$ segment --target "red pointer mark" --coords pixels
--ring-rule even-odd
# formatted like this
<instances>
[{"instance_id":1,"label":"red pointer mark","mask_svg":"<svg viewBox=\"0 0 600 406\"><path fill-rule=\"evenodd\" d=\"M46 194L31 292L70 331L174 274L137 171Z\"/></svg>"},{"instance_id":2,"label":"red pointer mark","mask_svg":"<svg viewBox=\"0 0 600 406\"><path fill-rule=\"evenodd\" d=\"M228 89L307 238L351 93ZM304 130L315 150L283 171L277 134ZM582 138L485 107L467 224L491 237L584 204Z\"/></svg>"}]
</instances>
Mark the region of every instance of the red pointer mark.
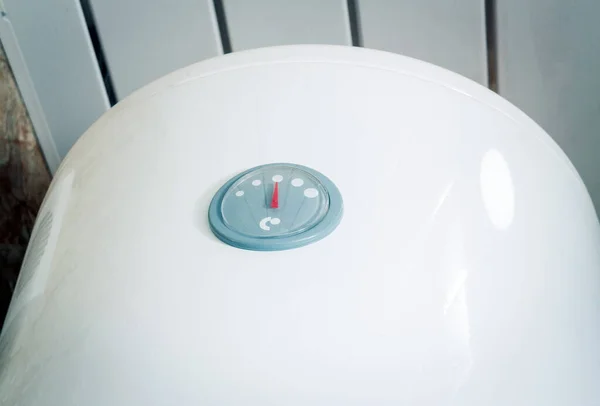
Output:
<instances>
[{"instance_id":1,"label":"red pointer mark","mask_svg":"<svg viewBox=\"0 0 600 406\"><path fill-rule=\"evenodd\" d=\"M279 208L279 193L278 182L275 182L274 185L273 193L271 203L271 207L272 209L276 209Z\"/></svg>"}]
</instances>

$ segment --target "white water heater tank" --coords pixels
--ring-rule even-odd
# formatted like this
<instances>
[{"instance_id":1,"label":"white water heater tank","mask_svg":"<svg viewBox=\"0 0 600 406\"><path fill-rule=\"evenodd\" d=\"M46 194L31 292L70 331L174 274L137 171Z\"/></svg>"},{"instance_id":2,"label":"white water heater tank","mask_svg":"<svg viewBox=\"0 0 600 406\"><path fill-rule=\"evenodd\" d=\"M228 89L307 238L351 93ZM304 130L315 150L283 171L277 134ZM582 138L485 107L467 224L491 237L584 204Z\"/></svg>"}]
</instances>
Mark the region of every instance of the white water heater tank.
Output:
<instances>
[{"instance_id":1,"label":"white water heater tank","mask_svg":"<svg viewBox=\"0 0 600 406\"><path fill-rule=\"evenodd\" d=\"M73 405L348 406L352 405L561 406L600 406L600 229L592 203L578 173L550 137L522 112L492 92L456 74L413 59L364 49L326 46L294 46L247 51L213 59L177 71L137 91L102 116L75 145L57 172L39 215L0 341L0 405Z\"/></svg>"}]
</instances>

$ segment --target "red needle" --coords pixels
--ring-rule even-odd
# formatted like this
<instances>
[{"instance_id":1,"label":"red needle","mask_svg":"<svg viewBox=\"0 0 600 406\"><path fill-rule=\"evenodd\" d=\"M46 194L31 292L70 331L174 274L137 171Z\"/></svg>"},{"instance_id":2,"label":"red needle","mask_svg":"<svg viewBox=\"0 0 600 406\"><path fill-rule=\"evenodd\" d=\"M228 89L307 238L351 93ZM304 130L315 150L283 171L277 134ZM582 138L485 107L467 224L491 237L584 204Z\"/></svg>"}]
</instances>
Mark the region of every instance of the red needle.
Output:
<instances>
[{"instance_id":1,"label":"red needle","mask_svg":"<svg viewBox=\"0 0 600 406\"><path fill-rule=\"evenodd\" d=\"M275 182L274 185L273 193L271 203L271 208L275 209L279 208L279 193L278 182Z\"/></svg>"}]
</instances>

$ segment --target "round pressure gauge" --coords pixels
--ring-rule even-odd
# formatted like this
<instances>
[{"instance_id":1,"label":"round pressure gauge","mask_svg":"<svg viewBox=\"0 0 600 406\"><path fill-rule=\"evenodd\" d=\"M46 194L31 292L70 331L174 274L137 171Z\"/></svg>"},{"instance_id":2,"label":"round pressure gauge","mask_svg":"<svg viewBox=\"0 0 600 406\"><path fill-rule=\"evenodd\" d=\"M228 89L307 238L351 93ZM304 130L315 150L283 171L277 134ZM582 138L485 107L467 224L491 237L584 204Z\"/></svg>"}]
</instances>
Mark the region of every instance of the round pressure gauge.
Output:
<instances>
[{"instance_id":1,"label":"round pressure gauge","mask_svg":"<svg viewBox=\"0 0 600 406\"><path fill-rule=\"evenodd\" d=\"M209 209L209 223L215 235L224 242L238 248L263 251L282 250L299 247L320 240L332 232L341 220L343 208L342 199L339 191L332 181L319 172L303 166L291 164L269 164L251 169L236 176L227 182L214 196Z\"/></svg>"}]
</instances>

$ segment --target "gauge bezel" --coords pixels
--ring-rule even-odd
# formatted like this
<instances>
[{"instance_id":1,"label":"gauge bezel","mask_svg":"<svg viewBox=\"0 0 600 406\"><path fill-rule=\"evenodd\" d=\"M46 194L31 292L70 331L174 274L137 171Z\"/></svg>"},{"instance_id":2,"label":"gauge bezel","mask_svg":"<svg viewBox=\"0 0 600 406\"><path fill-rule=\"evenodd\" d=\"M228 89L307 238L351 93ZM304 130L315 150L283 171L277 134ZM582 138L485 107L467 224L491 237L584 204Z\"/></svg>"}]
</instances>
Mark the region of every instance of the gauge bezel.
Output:
<instances>
[{"instance_id":1,"label":"gauge bezel","mask_svg":"<svg viewBox=\"0 0 600 406\"><path fill-rule=\"evenodd\" d=\"M217 191L210 204L208 214L210 228L217 238L229 245L237 248L256 251L278 251L296 248L316 242L328 236L340 223L343 213L343 202L341 194L335 184L326 176L315 170L302 165L287 163L273 163L254 167L240 173L229 180ZM251 173L275 166L285 166L304 171L318 180L328 194L329 206L327 211L320 221L303 231L284 236L275 236L268 238L264 238L249 236L227 226L221 212L222 203L229 190L241 179Z\"/></svg>"}]
</instances>

